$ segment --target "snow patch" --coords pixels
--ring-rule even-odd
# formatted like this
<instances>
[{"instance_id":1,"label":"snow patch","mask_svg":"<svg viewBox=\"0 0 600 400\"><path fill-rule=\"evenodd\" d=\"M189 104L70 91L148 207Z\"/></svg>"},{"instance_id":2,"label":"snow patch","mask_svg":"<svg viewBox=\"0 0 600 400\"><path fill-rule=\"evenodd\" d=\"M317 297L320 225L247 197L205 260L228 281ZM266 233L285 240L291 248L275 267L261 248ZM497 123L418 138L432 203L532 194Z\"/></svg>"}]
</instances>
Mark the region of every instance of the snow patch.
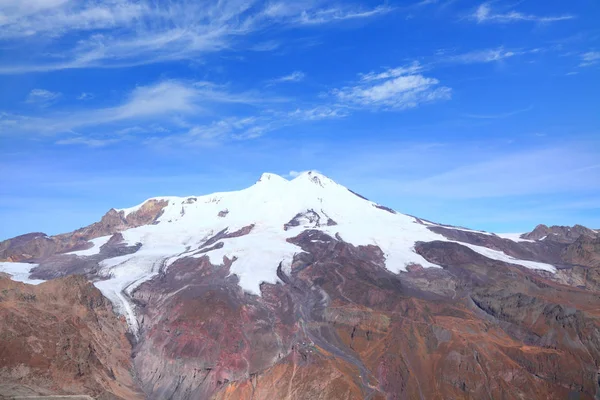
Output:
<instances>
[{"instance_id":1,"label":"snow patch","mask_svg":"<svg viewBox=\"0 0 600 400\"><path fill-rule=\"evenodd\" d=\"M22 282L28 284L37 285L44 282L46 280L30 279L29 276L32 269L38 266L38 264L23 263L5 262L0 262L0 271L11 275L11 279L15 281Z\"/></svg>"},{"instance_id":2,"label":"snow patch","mask_svg":"<svg viewBox=\"0 0 600 400\"><path fill-rule=\"evenodd\" d=\"M524 239L520 237L525 233L496 233L496 237L497 236L501 238L508 239L512 241L519 242L535 242L535 241L528 239Z\"/></svg>"},{"instance_id":3,"label":"snow patch","mask_svg":"<svg viewBox=\"0 0 600 400\"><path fill-rule=\"evenodd\" d=\"M488 258L495 260L518 265L531 269L535 269L548 271L554 273L556 272L556 268L549 264L539 262L517 259L510 256L500 251L495 250L484 247L461 242L455 242L469 248L478 253Z\"/></svg>"},{"instance_id":4,"label":"snow patch","mask_svg":"<svg viewBox=\"0 0 600 400\"><path fill-rule=\"evenodd\" d=\"M100 237L89 241L94 245L91 248L84 250L70 252L65 254L80 256L90 256L99 254L100 248L110 240L111 236Z\"/></svg>"}]
</instances>

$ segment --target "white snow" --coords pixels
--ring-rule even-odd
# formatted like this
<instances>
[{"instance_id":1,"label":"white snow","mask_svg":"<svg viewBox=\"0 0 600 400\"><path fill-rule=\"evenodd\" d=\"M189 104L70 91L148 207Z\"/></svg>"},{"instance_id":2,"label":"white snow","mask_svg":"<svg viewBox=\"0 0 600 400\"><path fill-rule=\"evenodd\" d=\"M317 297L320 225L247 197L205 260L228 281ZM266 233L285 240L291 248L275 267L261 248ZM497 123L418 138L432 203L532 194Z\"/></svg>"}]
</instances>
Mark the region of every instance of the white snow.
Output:
<instances>
[{"instance_id":1,"label":"white snow","mask_svg":"<svg viewBox=\"0 0 600 400\"><path fill-rule=\"evenodd\" d=\"M491 259L519 265L526 267L526 268L543 270L551 272L556 272L556 268L551 265L539 262L530 261L517 259L510 256L502 252L484 247L461 242L457 242L466 247L470 248L476 252L485 256Z\"/></svg>"},{"instance_id":2,"label":"white snow","mask_svg":"<svg viewBox=\"0 0 600 400\"><path fill-rule=\"evenodd\" d=\"M0 262L0 272L4 272L10 275L12 280L34 285L41 284L45 280L29 279L30 271L39 265L37 264L23 263L9 262Z\"/></svg>"},{"instance_id":3,"label":"white snow","mask_svg":"<svg viewBox=\"0 0 600 400\"><path fill-rule=\"evenodd\" d=\"M484 231L476 230L460 227L445 225L441 224L437 224L429 222L427 225L437 227L435 226L454 230L468 232L481 234L488 235L492 235L494 234Z\"/></svg>"},{"instance_id":4,"label":"white snow","mask_svg":"<svg viewBox=\"0 0 600 400\"><path fill-rule=\"evenodd\" d=\"M140 204L133 207L126 208L120 209L115 209L115 211L124 213L124 217L126 217L130 214L135 212L139 210L146 202ZM183 200L183 198L176 197L172 196L164 196L160 197L155 197L147 200L156 200L158 201L165 200L170 202L173 201Z\"/></svg>"},{"instance_id":5,"label":"white snow","mask_svg":"<svg viewBox=\"0 0 600 400\"><path fill-rule=\"evenodd\" d=\"M520 238L525 233L496 233L496 237L497 236L501 238L508 239L517 242L536 242L533 240Z\"/></svg>"},{"instance_id":6,"label":"white snow","mask_svg":"<svg viewBox=\"0 0 600 400\"><path fill-rule=\"evenodd\" d=\"M414 251L416 241L450 241L443 236L430 231L427 226L419 223L413 217L376 208L374 203L357 196L344 187L315 172L306 172L289 181L275 174L264 174L256 184L244 190L195 197L197 201L188 201L189 197L163 197L155 199L169 201L157 223L127 230L122 233L125 241L131 246L141 242L142 246L136 253L105 260L101 263L101 274L108 279L94 283L115 305L120 312L126 315L132 329L136 334L137 326L134 307L125 296L140 284L156 275L162 267L166 268L179 258L208 256L213 264L222 264L224 257L235 258L230 271L239 277L241 287L252 294L260 294L260 282L277 283L277 268L280 263L287 272L295 254L301 252L301 248L286 241L308 228L320 230L332 236L339 234L343 240L354 245L378 245L385 254L386 268L395 273L406 270L406 266L413 263L428 267L436 267ZM487 257L531 268L553 271L554 267L546 264L514 259L503 253L482 247L460 243ZM221 239L224 247L203 253L201 247L207 240L223 230L231 233L254 224L250 233L244 236ZM300 218L301 225L284 231L284 225L296 216L310 210L320 216L319 226L305 218ZM139 209L142 205L120 210L127 214ZM327 226L328 219L334 220L338 225ZM101 240L91 250L99 248Z\"/></svg>"},{"instance_id":7,"label":"white snow","mask_svg":"<svg viewBox=\"0 0 600 400\"><path fill-rule=\"evenodd\" d=\"M81 256L90 256L95 255L100 253L100 247L107 243L110 240L111 236L107 236L96 238L89 241L94 245L91 248L84 250L70 252L65 254Z\"/></svg>"}]
</instances>

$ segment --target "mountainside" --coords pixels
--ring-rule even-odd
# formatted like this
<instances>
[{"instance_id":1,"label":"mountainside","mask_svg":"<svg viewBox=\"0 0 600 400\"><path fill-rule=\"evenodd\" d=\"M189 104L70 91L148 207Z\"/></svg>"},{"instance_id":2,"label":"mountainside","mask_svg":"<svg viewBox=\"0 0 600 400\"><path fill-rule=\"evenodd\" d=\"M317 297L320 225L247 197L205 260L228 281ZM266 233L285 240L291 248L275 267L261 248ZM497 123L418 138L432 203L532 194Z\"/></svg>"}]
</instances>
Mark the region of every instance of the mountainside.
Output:
<instances>
[{"instance_id":1,"label":"mountainside","mask_svg":"<svg viewBox=\"0 0 600 400\"><path fill-rule=\"evenodd\" d=\"M101 399L140 399L145 398L134 380L132 363L130 359L131 346L126 336L127 326L124 320L113 313L111 305L96 288L79 275L51 281L35 286L15 282L5 277L0 278L0 395L11 396L28 396L58 394L89 394Z\"/></svg>"},{"instance_id":2,"label":"mountainside","mask_svg":"<svg viewBox=\"0 0 600 400\"><path fill-rule=\"evenodd\" d=\"M20 358L10 351L37 352L47 360L49 348L62 339L62 331L43 317L60 311L63 319L77 321L77 332L95 331L93 348L103 348L120 338L119 356L105 358L85 376L95 376L96 384L62 387L60 381L81 382L75 360L47 364L53 375L44 379L44 394L81 393L95 396L105 392L120 398L179 399L333 399L436 399L599 398L600 334L600 232L584 227L537 227L533 232L519 235L502 235L438 224L400 213L368 200L316 172L307 172L290 181L273 174L264 174L255 185L240 191L190 197L157 197L132 208L111 210L98 222L70 233L52 236L37 232L0 242L0 269L18 280L40 286L9 283L39 297L52 284L77 292L86 280L65 276L84 275L112 304L102 302L102 316L113 322L95 327L79 307L13 306L2 291L0 310L19 310L19 318L32 318L27 327L11 318L0 321L0 332L31 335L23 330L40 327L34 342L18 342L0 351L0 372L18 384L29 385L38 358ZM131 361L123 338L126 325L133 348ZM109 380L100 371L110 368ZM0 394L11 395L1 384Z\"/></svg>"}]
</instances>

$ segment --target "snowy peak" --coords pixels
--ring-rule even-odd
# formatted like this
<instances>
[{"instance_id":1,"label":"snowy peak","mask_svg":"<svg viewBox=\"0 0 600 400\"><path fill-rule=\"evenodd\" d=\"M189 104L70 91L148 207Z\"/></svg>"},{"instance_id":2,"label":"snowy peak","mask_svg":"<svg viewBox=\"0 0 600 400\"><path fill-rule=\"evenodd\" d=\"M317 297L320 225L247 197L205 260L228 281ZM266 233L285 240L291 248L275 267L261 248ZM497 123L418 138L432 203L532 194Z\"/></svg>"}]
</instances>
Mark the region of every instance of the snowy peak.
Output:
<instances>
[{"instance_id":1,"label":"snowy peak","mask_svg":"<svg viewBox=\"0 0 600 400\"><path fill-rule=\"evenodd\" d=\"M316 171L310 170L311 171L306 171L299 174L290 181L279 175L272 173L263 173L256 183L272 183L281 184L290 183L294 185L298 185L309 182L313 184L321 187L325 187L327 185L338 185L333 180L322 174Z\"/></svg>"},{"instance_id":2,"label":"snowy peak","mask_svg":"<svg viewBox=\"0 0 600 400\"><path fill-rule=\"evenodd\" d=\"M287 183L288 181L284 178L276 174L270 173L263 173L256 183Z\"/></svg>"},{"instance_id":3,"label":"snowy peak","mask_svg":"<svg viewBox=\"0 0 600 400\"><path fill-rule=\"evenodd\" d=\"M289 181L276 174L264 173L254 185L242 190L183 197L158 197L150 199L137 206L111 213L100 227L115 228L122 238L121 244L136 252L103 258L99 265L98 276L104 278L95 284L128 318L135 331L136 321L132 306L122 292L129 293L143 282L152 278L178 260L207 257L212 265L219 266L229 262L229 273L238 277L240 286L248 292L259 295L262 282L274 283L279 280L277 270L279 266L288 274L295 255L304 251L300 246L294 244L289 240L308 230L317 230L329 237L357 246L377 246L384 257L385 268L394 274L416 265L426 268L439 267L414 250L416 242L454 241L430 229L434 224L424 224L413 217L399 213L364 198L316 171L306 171ZM554 271L554 266L525 260L517 260L500 251L468 243L462 245L488 258L521 265L530 268ZM112 231L102 229L103 236L93 235L92 247L71 256L84 257L99 257L103 245L109 241Z\"/></svg>"},{"instance_id":4,"label":"snowy peak","mask_svg":"<svg viewBox=\"0 0 600 400\"><path fill-rule=\"evenodd\" d=\"M316 171L307 171L298 175L292 182L298 183L305 182L309 182L313 184L321 187L325 187L328 185L339 185L331 179L320 173Z\"/></svg>"}]
</instances>

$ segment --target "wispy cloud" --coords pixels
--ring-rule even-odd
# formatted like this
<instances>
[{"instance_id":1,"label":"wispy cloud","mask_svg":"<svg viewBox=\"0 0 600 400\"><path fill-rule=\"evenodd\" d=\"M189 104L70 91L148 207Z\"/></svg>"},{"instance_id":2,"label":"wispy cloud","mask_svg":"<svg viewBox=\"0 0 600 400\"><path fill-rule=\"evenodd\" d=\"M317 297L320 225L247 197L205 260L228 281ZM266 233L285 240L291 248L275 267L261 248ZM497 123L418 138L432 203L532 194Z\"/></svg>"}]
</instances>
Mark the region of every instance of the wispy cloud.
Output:
<instances>
[{"instance_id":1,"label":"wispy cloud","mask_svg":"<svg viewBox=\"0 0 600 400\"><path fill-rule=\"evenodd\" d=\"M366 9L347 6L334 8L323 7L319 1L308 0L291 3L265 3L255 0L213 0L201 3L191 0L183 0L179 2L152 2L148 0L111 0L101 3L90 0L77 2L56 0L36 1L37 6L27 10L20 0L4 0L0 6L0 40L32 40L43 34L50 48L38 53L35 61L12 60L10 65L0 65L0 74L10 74L94 67L120 67L194 58L214 52L244 48L265 51L279 45L272 41L264 43L262 47L243 40L250 34L271 28L320 25L354 19L365 19L389 12L391 8L384 6ZM60 42L51 40L60 37Z\"/></svg>"},{"instance_id":2,"label":"wispy cloud","mask_svg":"<svg viewBox=\"0 0 600 400\"><path fill-rule=\"evenodd\" d=\"M64 139L59 140L54 143L60 145L80 145L88 147L97 148L104 147L118 142L122 140L117 138L103 139L99 139L87 137L83 137L79 136L80 137L75 137Z\"/></svg>"},{"instance_id":3,"label":"wispy cloud","mask_svg":"<svg viewBox=\"0 0 600 400\"><path fill-rule=\"evenodd\" d=\"M298 108L292 111L283 111L265 110L253 115L224 117L205 124L196 124L188 127L187 131L181 134L171 135L164 137L152 137L147 140L145 144L162 146L166 145L211 146L230 141L242 141L256 139L272 132L288 127L304 123L308 123L330 119L344 118L349 115L342 107L322 105L311 108Z\"/></svg>"},{"instance_id":4,"label":"wispy cloud","mask_svg":"<svg viewBox=\"0 0 600 400\"><path fill-rule=\"evenodd\" d=\"M395 68L391 68L386 70L382 72L371 72L364 74L360 75L362 81L367 82L382 80L386 80L392 78L401 77L399 76L414 74L418 72L422 71L423 67L416 61L411 64L407 66L403 66Z\"/></svg>"},{"instance_id":5,"label":"wispy cloud","mask_svg":"<svg viewBox=\"0 0 600 400\"><path fill-rule=\"evenodd\" d=\"M300 171L292 170L287 174L285 175L286 177L291 178L295 178L299 176L304 173L309 172L315 172L320 173L320 171L316 170L308 170Z\"/></svg>"},{"instance_id":6,"label":"wispy cloud","mask_svg":"<svg viewBox=\"0 0 600 400\"><path fill-rule=\"evenodd\" d=\"M304 72L300 71L295 71L291 73L290 74L273 79L268 82L272 84L276 83L297 82L303 81L305 79L306 75Z\"/></svg>"},{"instance_id":7,"label":"wispy cloud","mask_svg":"<svg viewBox=\"0 0 600 400\"><path fill-rule=\"evenodd\" d=\"M578 65L581 67L586 67L594 65L600 63L600 52L598 51L591 51L589 52L583 53L581 56L581 63Z\"/></svg>"},{"instance_id":8,"label":"wispy cloud","mask_svg":"<svg viewBox=\"0 0 600 400\"><path fill-rule=\"evenodd\" d=\"M502 47L498 47L496 48L477 50L460 54L450 55L443 57L442 61L446 62L470 64L477 63L484 63L497 62L526 53L522 51L512 50L507 50Z\"/></svg>"},{"instance_id":9,"label":"wispy cloud","mask_svg":"<svg viewBox=\"0 0 600 400\"><path fill-rule=\"evenodd\" d=\"M95 97L93 93L83 92L77 97L77 100L85 101L86 100L90 100L94 98Z\"/></svg>"},{"instance_id":10,"label":"wispy cloud","mask_svg":"<svg viewBox=\"0 0 600 400\"><path fill-rule=\"evenodd\" d=\"M41 35L47 35L55 37L59 37L74 31L85 31L105 29L127 25L151 12L144 3L121 0L110 0L101 4L90 1L73 2L66 0L39 0L31 2L26 2L19 0L4 0L0 5L0 11L3 18L0 21L0 38L11 39Z\"/></svg>"},{"instance_id":11,"label":"wispy cloud","mask_svg":"<svg viewBox=\"0 0 600 400\"><path fill-rule=\"evenodd\" d=\"M441 86L436 78L427 77L419 73L420 69L419 64L412 64L408 66L396 68L390 68L382 72L372 72L361 75L360 80L354 85L333 90L332 93L340 102L349 106L377 109L402 109L413 108L426 103L450 99L452 90L448 87Z\"/></svg>"},{"instance_id":12,"label":"wispy cloud","mask_svg":"<svg viewBox=\"0 0 600 400\"><path fill-rule=\"evenodd\" d=\"M492 8L491 3L482 3L469 18L473 19L479 23L510 23L524 21L543 23L548 23L567 20L575 18L573 15L547 16L540 16L531 14L527 14L515 11L509 11L505 13L499 12L495 12Z\"/></svg>"},{"instance_id":13,"label":"wispy cloud","mask_svg":"<svg viewBox=\"0 0 600 400\"><path fill-rule=\"evenodd\" d=\"M79 111L64 113L55 113L39 116L24 116L4 114L0 116L0 132L36 132L48 134L66 132L85 127L96 127L126 121L151 120L168 117L179 117L192 114L197 115L206 112L207 107L222 104L256 104L270 102L269 98L254 96L250 93L237 93L228 91L225 87L206 82L189 82L174 80L166 80L149 85L137 87L129 93L125 101L115 107L97 108L89 108ZM36 97L51 98L50 94L36 92ZM272 101L281 101L277 99Z\"/></svg>"},{"instance_id":14,"label":"wispy cloud","mask_svg":"<svg viewBox=\"0 0 600 400\"><path fill-rule=\"evenodd\" d=\"M264 52L273 51L278 49L281 47L281 43L279 41L273 40L269 40L267 41L261 42L253 45L249 48L250 50L260 52Z\"/></svg>"},{"instance_id":15,"label":"wispy cloud","mask_svg":"<svg viewBox=\"0 0 600 400\"><path fill-rule=\"evenodd\" d=\"M302 121L316 121L320 120L342 118L346 117L351 113L348 109L340 105L323 105L315 107L303 109L299 108L288 113L286 117Z\"/></svg>"},{"instance_id":16,"label":"wispy cloud","mask_svg":"<svg viewBox=\"0 0 600 400\"><path fill-rule=\"evenodd\" d=\"M529 106L529 107L502 113L490 114L465 114L465 116L469 118L480 119L502 119L511 117L520 114L533 110L533 106Z\"/></svg>"},{"instance_id":17,"label":"wispy cloud","mask_svg":"<svg viewBox=\"0 0 600 400\"><path fill-rule=\"evenodd\" d=\"M413 3L413 7L420 7L428 5L437 4L438 2L438 0L422 0L418 2L414 4Z\"/></svg>"},{"instance_id":18,"label":"wispy cloud","mask_svg":"<svg viewBox=\"0 0 600 400\"><path fill-rule=\"evenodd\" d=\"M44 89L32 89L26 99L26 103L39 105L44 106L48 106L52 104L56 101L61 97L61 93L56 92L52 92Z\"/></svg>"},{"instance_id":19,"label":"wispy cloud","mask_svg":"<svg viewBox=\"0 0 600 400\"><path fill-rule=\"evenodd\" d=\"M303 11L297 20L300 24L307 25L316 25L340 21L367 18L385 14L393 11L393 8L388 6L383 5L370 9L362 9L332 8L310 11Z\"/></svg>"},{"instance_id":20,"label":"wispy cloud","mask_svg":"<svg viewBox=\"0 0 600 400\"><path fill-rule=\"evenodd\" d=\"M0 134L13 135L23 133L56 137L55 143L61 145L82 145L90 147L103 147L126 139L149 144L163 143L182 145L213 145L229 141L250 140L291 125L344 117L349 114L343 106L334 104L306 104L300 107L295 103L290 103L285 99L257 93L231 90L226 86L204 81L163 80L152 84L134 88L119 105L107 107L91 107L69 112L51 112L22 115L0 113Z\"/></svg>"}]
</instances>

